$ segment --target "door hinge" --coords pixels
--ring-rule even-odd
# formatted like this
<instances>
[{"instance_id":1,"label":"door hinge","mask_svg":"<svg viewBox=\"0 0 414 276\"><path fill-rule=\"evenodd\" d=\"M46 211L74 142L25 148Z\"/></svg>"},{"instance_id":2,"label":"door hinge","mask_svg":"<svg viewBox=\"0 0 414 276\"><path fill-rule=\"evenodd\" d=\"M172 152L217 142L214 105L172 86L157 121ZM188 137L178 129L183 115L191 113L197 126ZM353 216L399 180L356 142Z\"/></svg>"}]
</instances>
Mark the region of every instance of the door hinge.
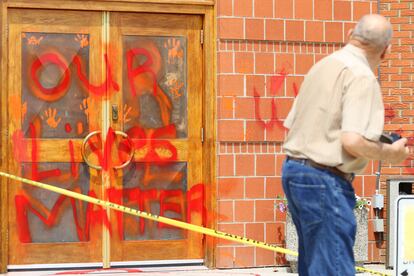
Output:
<instances>
[{"instance_id":1,"label":"door hinge","mask_svg":"<svg viewBox=\"0 0 414 276\"><path fill-rule=\"evenodd\" d=\"M204 42L204 30L202 30L204 29L200 30L200 42L203 46Z\"/></svg>"},{"instance_id":2,"label":"door hinge","mask_svg":"<svg viewBox=\"0 0 414 276\"><path fill-rule=\"evenodd\" d=\"M202 126L201 131L201 141L203 144L204 140L204 129Z\"/></svg>"}]
</instances>

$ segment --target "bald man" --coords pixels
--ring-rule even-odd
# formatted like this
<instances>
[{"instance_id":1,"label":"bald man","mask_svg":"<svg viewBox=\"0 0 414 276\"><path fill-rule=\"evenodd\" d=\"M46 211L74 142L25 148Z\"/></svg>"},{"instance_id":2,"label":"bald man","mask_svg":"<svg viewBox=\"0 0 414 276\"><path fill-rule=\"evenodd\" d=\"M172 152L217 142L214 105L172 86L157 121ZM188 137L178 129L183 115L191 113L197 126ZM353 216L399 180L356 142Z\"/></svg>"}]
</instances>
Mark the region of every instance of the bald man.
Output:
<instances>
[{"instance_id":1,"label":"bald man","mask_svg":"<svg viewBox=\"0 0 414 276\"><path fill-rule=\"evenodd\" d=\"M283 189L288 200L288 207L297 230L299 241L299 253L298 268L300 276L348 276L355 275L353 248L356 231L356 223L353 211L355 204L355 195L352 183L355 174L363 171L369 160L386 160L393 163L399 163L408 156L407 140L403 138L391 144L384 144L379 141L384 125L384 109L380 87L374 73L390 47L392 32L392 25L381 15L373 14L364 16L349 33L349 42L345 47L316 63L307 74L291 110L284 124L289 130L283 147L287 157L283 165L282 176Z\"/></svg>"}]
</instances>

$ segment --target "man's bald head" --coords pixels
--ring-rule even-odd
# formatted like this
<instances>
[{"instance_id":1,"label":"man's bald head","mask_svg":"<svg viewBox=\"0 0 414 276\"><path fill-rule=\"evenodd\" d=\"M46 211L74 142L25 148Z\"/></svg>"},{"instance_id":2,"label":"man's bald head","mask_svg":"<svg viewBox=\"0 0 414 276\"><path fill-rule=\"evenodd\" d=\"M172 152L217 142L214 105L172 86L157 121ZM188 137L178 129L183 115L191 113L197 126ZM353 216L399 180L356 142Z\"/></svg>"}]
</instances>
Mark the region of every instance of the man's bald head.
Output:
<instances>
[{"instance_id":1,"label":"man's bald head","mask_svg":"<svg viewBox=\"0 0 414 276\"><path fill-rule=\"evenodd\" d=\"M368 46L374 48L379 51L383 51L390 43L392 35L392 27L390 23L386 18L381 15L377 14L369 14L364 16L363 16L357 24L351 36L351 39L355 39Z\"/></svg>"}]
</instances>

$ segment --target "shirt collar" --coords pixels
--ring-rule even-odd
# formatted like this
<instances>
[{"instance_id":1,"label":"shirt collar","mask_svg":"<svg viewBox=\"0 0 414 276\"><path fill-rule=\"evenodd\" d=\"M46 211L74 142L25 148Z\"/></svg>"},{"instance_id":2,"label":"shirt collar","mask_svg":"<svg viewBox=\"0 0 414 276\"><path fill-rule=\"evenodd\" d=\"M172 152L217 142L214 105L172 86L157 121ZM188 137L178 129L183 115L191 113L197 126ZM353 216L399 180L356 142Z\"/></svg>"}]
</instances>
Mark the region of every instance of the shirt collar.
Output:
<instances>
[{"instance_id":1,"label":"shirt collar","mask_svg":"<svg viewBox=\"0 0 414 276\"><path fill-rule=\"evenodd\" d=\"M369 63L367 59L363 50L349 43L342 49L350 53L359 59L369 67L370 67Z\"/></svg>"}]
</instances>

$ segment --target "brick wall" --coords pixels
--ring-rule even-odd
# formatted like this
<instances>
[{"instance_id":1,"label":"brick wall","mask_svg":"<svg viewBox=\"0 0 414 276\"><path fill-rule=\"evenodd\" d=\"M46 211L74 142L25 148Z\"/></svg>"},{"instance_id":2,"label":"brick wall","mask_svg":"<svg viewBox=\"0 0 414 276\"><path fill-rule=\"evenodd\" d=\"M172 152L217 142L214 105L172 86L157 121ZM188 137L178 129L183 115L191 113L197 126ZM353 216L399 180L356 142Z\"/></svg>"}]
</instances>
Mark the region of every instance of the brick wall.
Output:
<instances>
[{"instance_id":1,"label":"brick wall","mask_svg":"<svg viewBox=\"0 0 414 276\"><path fill-rule=\"evenodd\" d=\"M217 0L217 25L218 91L217 95L218 113L218 191L217 199L218 214L218 226L220 230L263 241L284 247L285 214L275 210L276 196L283 196L281 184L281 166L284 156L280 150L285 134L282 124L307 71L318 60L343 46L347 32L363 14L376 12L377 1L358 0ZM285 263L283 256L265 250L224 241L219 241L216 252L217 267L243 267L272 265ZM376 164L370 163L365 173L356 178L355 186L358 196L369 197L375 193L375 172ZM371 221L369 227L369 262L379 262L383 260L382 244L376 244ZM400 104L401 98L392 98ZM398 104L394 109L400 111ZM374 216L371 211L370 220Z\"/></svg>"},{"instance_id":2,"label":"brick wall","mask_svg":"<svg viewBox=\"0 0 414 276\"><path fill-rule=\"evenodd\" d=\"M380 68L381 76L381 84L387 110L386 115L387 115L385 129L391 131L401 132L403 136L409 138L409 144L413 145L414 131L413 117L414 113L413 109L414 98L412 89L414 86L414 53L413 49L414 39L414 5L413 1L403 0L381 0L380 9L380 13L387 17L393 25L394 32L391 52L387 59L382 63ZM390 178L400 178L406 175L414 175L414 170L413 165L412 157L398 166L392 166L388 164L384 164L384 168L382 169L381 188L382 193L386 193L386 180ZM379 252L380 260L383 261L387 252L384 245Z\"/></svg>"}]
</instances>

